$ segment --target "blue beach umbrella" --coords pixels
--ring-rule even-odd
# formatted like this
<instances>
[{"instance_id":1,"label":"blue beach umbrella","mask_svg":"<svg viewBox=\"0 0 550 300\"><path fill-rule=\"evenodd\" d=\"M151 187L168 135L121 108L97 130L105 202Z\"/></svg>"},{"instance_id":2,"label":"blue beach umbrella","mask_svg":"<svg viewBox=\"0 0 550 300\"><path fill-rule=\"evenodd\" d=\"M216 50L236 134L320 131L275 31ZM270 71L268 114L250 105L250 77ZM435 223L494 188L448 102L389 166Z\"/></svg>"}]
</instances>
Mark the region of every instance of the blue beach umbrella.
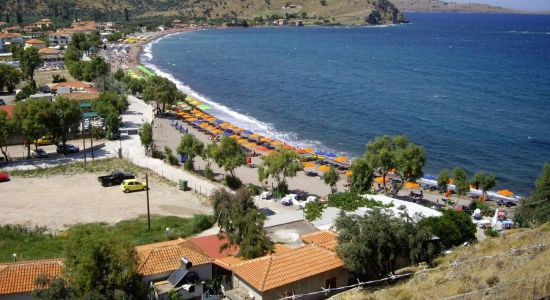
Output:
<instances>
[{"instance_id":1,"label":"blue beach umbrella","mask_svg":"<svg viewBox=\"0 0 550 300\"><path fill-rule=\"evenodd\" d=\"M230 132L226 131L221 134L224 136L230 136L233 134Z\"/></svg>"},{"instance_id":2,"label":"blue beach umbrella","mask_svg":"<svg viewBox=\"0 0 550 300\"><path fill-rule=\"evenodd\" d=\"M332 159L336 158L337 155L333 153L324 153L326 154L325 156Z\"/></svg>"},{"instance_id":3,"label":"blue beach umbrella","mask_svg":"<svg viewBox=\"0 0 550 300\"><path fill-rule=\"evenodd\" d=\"M243 130L240 134L242 135L240 136L245 136L252 135L253 133L253 132L246 130L244 132Z\"/></svg>"},{"instance_id":4,"label":"blue beach umbrella","mask_svg":"<svg viewBox=\"0 0 550 300\"><path fill-rule=\"evenodd\" d=\"M194 120L193 124L198 126L199 125L203 122L201 121L197 121L199 120L195 121Z\"/></svg>"},{"instance_id":5,"label":"blue beach umbrella","mask_svg":"<svg viewBox=\"0 0 550 300\"><path fill-rule=\"evenodd\" d=\"M436 180L436 176L432 174L427 174L423 177L426 179L431 180Z\"/></svg>"},{"instance_id":6,"label":"blue beach umbrella","mask_svg":"<svg viewBox=\"0 0 550 300\"><path fill-rule=\"evenodd\" d=\"M219 125L224 122L220 120L216 120L213 122L212 123L216 125Z\"/></svg>"}]
</instances>

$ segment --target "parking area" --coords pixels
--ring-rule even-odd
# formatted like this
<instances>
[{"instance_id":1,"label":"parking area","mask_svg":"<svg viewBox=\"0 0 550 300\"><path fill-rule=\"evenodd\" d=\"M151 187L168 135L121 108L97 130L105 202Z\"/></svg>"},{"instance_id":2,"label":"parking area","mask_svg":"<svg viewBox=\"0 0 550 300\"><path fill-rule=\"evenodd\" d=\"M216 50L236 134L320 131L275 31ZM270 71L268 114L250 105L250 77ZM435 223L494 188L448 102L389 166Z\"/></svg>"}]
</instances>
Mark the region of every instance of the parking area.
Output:
<instances>
[{"instance_id":1,"label":"parking area","mask_svg":"<svg viewBox=\"0 0 550 300\"><path fill-rule=\"evenodd\" d=\"M68 226L80 223L100 222L115 223L121 220L138 217L147 214L146 193L141 191L126 194L121 191L120 186L104 187L97 181L97 176L107 174L90 173L86 174L78 174L31 178L12 177L10 182L0 183L0 203L1 211L0 224L21 224L29 226L45 226L54 230L62 230ZM193 193L180 191L175 187L153 180L149 180L150 210L152 214L186 217L201 213L213 213L210 206L204 199Z\"/></svg>"}]
</instances>

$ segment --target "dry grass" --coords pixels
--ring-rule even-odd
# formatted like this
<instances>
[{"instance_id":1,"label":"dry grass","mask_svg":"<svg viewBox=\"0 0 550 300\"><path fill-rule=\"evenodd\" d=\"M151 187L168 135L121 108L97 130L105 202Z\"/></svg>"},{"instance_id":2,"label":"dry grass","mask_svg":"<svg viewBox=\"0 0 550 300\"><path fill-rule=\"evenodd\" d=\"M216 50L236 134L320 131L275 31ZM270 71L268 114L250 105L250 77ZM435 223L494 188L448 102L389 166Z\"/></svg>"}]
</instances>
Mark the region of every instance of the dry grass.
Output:
<instances>
[{"instance_id":1,"label":"dry grass","mask_svg":"<svg viewBox=\"0 0 550 300\"><path fill-rule=\"evenodd\" d=\"M464 293L472 292L550 273L550 222L535 229L519 229L508 232L499 238L486 240L470 247L456 250L452 254L438 259L436 263L440 266L448 265L454 262L461 262L487 256L492 256L503 253L510 254L468 263L460 264L456 267L444 268L416 275L406 282L382 290L355 289L338 295L334 298L340 300L377 299L438 299ZM550 277L546 276L544 280L539 279L534 290L534 281L519 282L491 291L498 294L495 298L519 299L523 293L535 293L542 296L546 289L550 291L547 281ZM518 249L541 243L546 245L543 250L532 250L521 253L513 254L511 249ZM477 299L482 295L478 293L474 298Z\"/></svg>"}]
</instances>

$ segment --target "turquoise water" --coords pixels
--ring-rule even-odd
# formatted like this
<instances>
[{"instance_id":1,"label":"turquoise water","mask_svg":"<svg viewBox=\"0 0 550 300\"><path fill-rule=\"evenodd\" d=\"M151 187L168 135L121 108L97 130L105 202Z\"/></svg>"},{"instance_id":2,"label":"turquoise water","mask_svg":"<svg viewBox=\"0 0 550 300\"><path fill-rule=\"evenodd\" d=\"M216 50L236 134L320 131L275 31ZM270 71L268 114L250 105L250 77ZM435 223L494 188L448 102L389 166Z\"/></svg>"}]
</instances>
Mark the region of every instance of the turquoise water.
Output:
<instances>
[{"instance_id":1,"label":"turquoise water","mask_svg":"<svg viewBox=\"0 0 550 300\"><path fill-rule=\"evenodd\" d=\"M497 176L498 186L524 194L529 192L544 162L550 160L550 16L530 15L430 14L406 14L412 24L381 27L343 27L261 28L200 31L169 36L154 42L143 54L144 64L177 81L182 89L213 104L212 114L250 129L301 146L308 146L354 156L361 155L368 141L379 135L405 134L414 142L425 147L429 158L424 173L436 173L443 167L463 166L471 175L478 170L492 172Z\"/></svg>"}]
</instances>

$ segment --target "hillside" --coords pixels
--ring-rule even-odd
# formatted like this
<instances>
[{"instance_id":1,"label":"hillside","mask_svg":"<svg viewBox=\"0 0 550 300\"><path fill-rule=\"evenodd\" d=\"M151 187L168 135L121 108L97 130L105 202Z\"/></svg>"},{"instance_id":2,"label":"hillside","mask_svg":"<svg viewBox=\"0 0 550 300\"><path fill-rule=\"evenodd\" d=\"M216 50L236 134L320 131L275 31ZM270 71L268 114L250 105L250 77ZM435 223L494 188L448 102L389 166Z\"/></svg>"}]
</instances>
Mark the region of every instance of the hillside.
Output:
<instances>
[{"instance_id":1,"label":"hillside","mask_svg":"<svg viewBox=\"0 0 550 300\"><path fill-rule=\"evenodd\" d=\"M469 12L492 13L508 13L515 12L514 10L503 8L502 7L473 3L457 3L438 0L394 0L392 1L402 12L412 12L410 11L419 12Z\"/></svg>"},{"instance_id":2,"label":"hillside","mask_svg":"<svg viewBox=\"0 0 550 300\"><path fill-rule=\"evenodd\" d=\"M454 267L444 267L428 272L416 275L406 282L382 290L354 289L330 298L334 300L385 299L439 299L472 292L467 298L461 296L455 299L482 299L481 293L476 291L484 289L490 289L483 292L484 296L491 295L488 299L532 299L543 299L542 296L548 296L550 289L547 282L550 278L550 222L536 229L518 229L507 232L501 237L482 241L473 246L457 250L437 261L438 266L447 266L455 262L459 263ZM513 251L513 249L524 249L533 248L525 251ZM532 246L544 244L543 249ZM473 262L461 263L461 262L479 259ZM422 270L405 270L405 272Z\"/></svg>"},{"instance_id":3,"label":"hillside","mask_svg":"<svg viewBox=\"0 0 550 300\"><path fill-rule=\"evenodd\" d=\"M404 18L396 7L388 0L300 0L292 3L287 0L153 0L121 0L117 1L107 0L8 0L0 2L0 9L14 15L18 10L25 15L30 15L54 18L62 16L71 19L76 15L80 17L88 16L119 15L127 9L133 19L137 18L159 16L174 16L186 18L231 19L237 18L246 19L252 19L260 16L294 14L317 20L328 20L332 23L337 22L349 24L383 24L405 22Z\"/></svg>"}]
</instances>

